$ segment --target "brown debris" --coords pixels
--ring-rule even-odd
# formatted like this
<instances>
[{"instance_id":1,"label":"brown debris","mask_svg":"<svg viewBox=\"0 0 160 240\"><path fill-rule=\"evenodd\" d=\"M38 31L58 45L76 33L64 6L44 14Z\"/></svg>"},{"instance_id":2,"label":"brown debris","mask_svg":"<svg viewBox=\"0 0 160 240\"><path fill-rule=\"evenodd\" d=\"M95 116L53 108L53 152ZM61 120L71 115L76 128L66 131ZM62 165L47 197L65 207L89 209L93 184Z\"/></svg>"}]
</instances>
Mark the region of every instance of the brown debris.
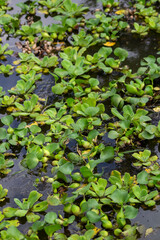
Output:
<instances>
[{"instance_id":1,"label":"brown debris","mask_svg":"<svg viewBox=\"0 0 160 240\"><path fill-rule=\"evenodd\" d=\"M56 43L57 45L52 41L42 40L44 41L38 41L38 38L35 38L34 44L29 44L31 43L27 40L23 45L21 42L17 42L16 45L19 49L22 49L22 52L25 53L34 53L37 57L42 58L47 55L47 56L51 56L55 55L55 52L57 52L61 50L64 46L64 43Z\"/></svg>"}]
</instances>

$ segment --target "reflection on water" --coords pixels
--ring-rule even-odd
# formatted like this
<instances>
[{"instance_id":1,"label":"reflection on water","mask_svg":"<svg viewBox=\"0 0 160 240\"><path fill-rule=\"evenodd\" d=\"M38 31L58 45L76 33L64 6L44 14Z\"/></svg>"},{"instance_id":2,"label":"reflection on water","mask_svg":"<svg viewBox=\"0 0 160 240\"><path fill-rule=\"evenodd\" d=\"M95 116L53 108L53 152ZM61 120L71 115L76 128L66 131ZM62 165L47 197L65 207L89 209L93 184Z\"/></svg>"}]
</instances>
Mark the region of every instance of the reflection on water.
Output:
<instances>
[{"instance_id":1,"label":"reflection on water","mask_svg":"<svg viewBox=\"0 0 160 240\"><path fill-rule=\"evenodd\" d=\"M148 56L149 55L156 55L158 48L159 47L157 43L160 41L160 37L159 34L156 34L152 33L152 34L141 40L138 36L134 36L130 34L125 34L121 36L118 43L120 47L126 49L128 52L128 57L125 62L125 64L129 65L133 72L137 71L138 67L140 66L140 62L143 58Z\"/></svg>"}]
</instances>

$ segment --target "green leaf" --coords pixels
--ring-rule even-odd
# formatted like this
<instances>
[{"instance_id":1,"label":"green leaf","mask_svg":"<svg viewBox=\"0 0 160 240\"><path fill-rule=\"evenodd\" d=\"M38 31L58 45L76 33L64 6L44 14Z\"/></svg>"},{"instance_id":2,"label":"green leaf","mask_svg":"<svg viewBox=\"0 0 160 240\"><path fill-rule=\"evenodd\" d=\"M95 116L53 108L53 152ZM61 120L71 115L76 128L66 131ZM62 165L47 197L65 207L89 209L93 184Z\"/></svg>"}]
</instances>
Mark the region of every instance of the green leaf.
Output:
<instances>
[{"instance_id":1,"label":"green leaf","mask_svg":"<svg viewBox=\"0 0 160 240\"><path fill-rule=\"evenodd\" d=\"M58 196L56 195L51 195L53 196L48 196L47 200L48 204L52 206L56 206L61 205L61 202Z\"/></svg>"},{"instance_id":2,"label":"green leaf","mask_svg":"<svg viewBox=\"0 0 160 240\"><path fill-rule=\"evenodd\" d=\"M117 186L115 185L113 185L109 187L105 190L105 194L104 195L106 196L112 194L117 188Z\"/></svg>"},{"instance_id":3,"label":"green leaf","mask_svg":"<svg viewBox=\"0 0 160 240\"><path fill-rule=\"evenodd\" d=\"M52 87L52 91L55 95L56 94L60 95L64 92L65 88L62 83L60 83L56 84L56 85Z\"/></svg>"},{"instance_id":4,"label":"green leaf","mask_svg":"<svg viewBox=\"0 0 160 240\"><path fill-rule=\"evenodd\" d=\"M37 230L42 230L44 226L45 222L43 221L36 221L36 222L32 224L31 229L35 232L39 231Z\"/></svg>"},{"instance_id":5,"label":"green leaf","mask_svg":"<svg viewBox=\"0 0 160 240\"><path fill-rule=\"evenodd\" d=\"M9 147L9 143L5 142L4 142L0 144L0 153L2 153L6 152L7 149L8 151Z\"/></svg>"},{"instance_id":6,"label":"green leaf","mask_svg":"<svg viewBox=\"0 0 160 240\"><path fill-rule=\"evenodd\" d=\"M122 98L119 94L114 94L111 98L111 103L114 107L122 109L120 108L122 108L124 104L124 100Z\"/></svg>"},{"instance_id":7,"label":"green leaf","mask_svg":"<svg viewBox=\"0 0 160 240\"><path fill-rule=\"evenodd\" d=\"M103 70L104 72L109 74L112 73L112 68L108 67L105 67L107 66L103 63L101 62L97 62L99 63L97 64L99 68Z\"/></svg>"},{"instance_id":8,"label":"green leaf","mask_svg":"<svg viewBox=\"0 0 160 240\"><path fill-rule=\"evenodd\" d=\"M89 199L88 201L88 205L90 209L94 208L94 209L98 208L99 204L98 204L97 200L93 199Z\"/></svg>"},{"instance_id":9,"label":"green leaf","mask_svg":"<svg viewBox=\"0 0 160 240\"><path fill-rule=\"evenodd\" d=\"M30 132L31 130L32 134L37 134L35 133L41 132L41 128L36 125L32 125L30 128Z\"/></svg>"},{"instance_id":10,"label":"green leaf","mask_svg":"<svg viewBox=\"0 0 160 240\"><path fill-rule=\"evenodd\" d=\"M75 220L75 216L73 215L71 216L67 219L67 223L70 224L74 222Z\"/></svg>"},{"instance_id":11,"label":"green leaf","mask_svg":"<svg viewBox=\"0 0 160 240\"><path fill-rule=\"evenodd\" d=\"M88 211L86 214L87 217L91 223L95 223L99 221L100 221L101 217L101 215L99 215L96 213L92 211Z\"/></svg>"},{"instance_id":12,"label":"green leaf","mask_svg":"<svg viewBox=\"0 0 160 240\"><path fill-rule=\"evenodd\" d=\"M113 202L118 204L121 205L122 205L128 201L128 191L121 189L116 189L109 197L111 198Z\"/></svg>"},{"instance_id":13,"label":"green leaf","mask_svg":"<svg viewBox=\"0 0 160 240\"><path fill-rule=\"evenodd\" d=\"M138 173L137 178L138 183L141 184L148 184L149 176L149 174L145 171L141 171L143 172Z\"/></svg>"},{"instance_id":14,"label":"green leaf","mask_svg":"<svg viewBox=\"0 0 160 240\"><path fill-rule=\"evenodd\" d=\"M115 139L119 137L120 135L117 131L111 130L110 132L109 130L108 137L108 138L113 139Z\"/></svg>"},{"instance_id":15,"label":"green leaf","mask_svg":"<svg viewBox=\"0 0 160 240\"><path fill-rule=\"evenodd\" d=\"M1 118L1 122L5 125L10 126L13 121L13 117L10 115L6 115L8 116L5 116Z\"/></svg>"},{"instance_id":16,"label":"green leaf","mask_svg":"<svg viewBox=\"0 0 160 240\"><path fill-rule=\"evenodd\" d=\"M73 169L74 169L74 165L72 163L68 162L59 167L59 171L62 172L62 173L67 175L72 173Z\"/></svg>"},{"instance_id":17,"label":"green leaf","mask_svg":"<svg viewBox=\"0 0 160 240\"><path fill-rule=\"evenodd\" d=\"M50 153L51 154L58 149L59 149L59 143L52 143L48 144L46 147L45 145L45 150L48 150Z\"/></svg>"},{"instance_id":18,"label":"green leaf","mask_svg":"<svg viewBox=\"0 0 160 240\"><path fill-rule=\"evenodd\" d=\"M85 114L91 117L95 116L99 111L99 108L97 107L88 107L83 110Z\"/></svg>"},{"instance_id":19,"label":"green leaf","mask_svg":"<svg viewBox=\"0 0 160 240\"><path fill-rule=\"evenodd\" d=\"M7 133L5 128L0 128L0 140L2 140L6 138L7 137Z\"/></svg>"},{"instance_id":20,"label":"green leaf","mask_svg":"<svg viewBox=\"0 0 160 240\"><path fill-rule=\"evenodd\" d=\"M113 159L114 157L114 148L110 146L109 146L105 147L105 149L101 152L100 156L100 159L105 162L106 161L107 162Z\"/></svg>"},{"instance_id":21,"label":"green leaf","mask_svg":"<svg viewBox=\"0 0 160 240\"><path fill-rule=\"evenodd\" d=\"M125 87L126 85L126 89L128 93L140 96L141 96L141 94L139 95L139 92L136 87L130 84L126 84Z\"/></svg>"},{"instance_id":22,"label":"green leaf","mask_svg":"<svg viewBox=\"0 0 160 240\"><path fill-rule=\"evenodd\" d=\"M141 190L139 186L138 185L134 185L132 188L134 195L139 199L141 196Z\"/></svg>"},{"instance_id":23,"label":"green leaf","mask_svg":"<svg viewBox=\"0 0 160 240\"><path fill-rule=\"evenodd\" d=\"M28 153L25 159L26 161L27 167L30 169L32 169L36 167L39 162L39 159L38 159L36 154L34 153Z\"/></svg>"},{"instance_id":24,"label":"green leaf","mask_svg":"<svg viewBox=\"0 0 160 240\"><path fill-rule=\"evenodd\" d=\"M144 59L149 65L153 63L155 63L156 59L153 55L150 55L144 58Z\"/></svg>"},{"instance_id":25,"label":"green leaf","mask_svg":"<svg viewBox=\"0 0 160 240\"><path fill-rule=\"evenodd\" d=\"M98 52L98 56L106 58L112 53L112 48L110 47L101 47L99 51Z\"/></svg>"},{"instance_id":26,"label":"green leaf","mask_svg":"<svg viewBox=\"0 0 160 240\"><path fill-rule=\"evenodd\" d=\"M74 126L74 130L77 131L75 132L82 131L88 126L88 122L86 118L80 118L80 120L79 118Z\"/></svg>"},{"instance_id":27,"label":"green leaf","mask_svg":"<svg viewBox=\"0 0 160 240\"><path fill-rule=\"evenodd\" d=\"M33 213L34 212L29 212L26 216L28 222L31 223L38 221L40 218L40 216Z\"/></svg>"},{"instance_id":28,"label":"green leaf","mask_svg":"<svg viewBox=\"0 0 160 240\"><path fill-rule=\"evenodd\" d=\"M110 116L108 114L104 113L102 113L101 116L102 120L106 121L110 119Z\"/></svg>"},{"instance_id":29,"label":"green leaf","mask_svg":"<svg viewBox=\"0 0 160 240\"><path fill-rule=\"evenodd\" d=\"M114 108L111 108L111 111L113 115L117 117L121 120L125 120L123 116Z\"/></svg>"},{"instance_id":30,"label":"green leaf","mask_svg":"<svg viewBox=\"0 0 160 240\"><path fill-rule=\"evenodd\" d=\"M141 136L145 139L149 140L154 138L156 136L153 134L148 133L150 132L144 131L139 135Z\"/></svg>"},{"instance_id":31,"label":"green leaf","mask_svg":"<svg viewBox=\"0 0 160 240\"><path fill-rule=\"evenodd\" d=\"M3 213L6 218L13 218L11 217L15 216L15 212L18 210L16 208L8 207L7 207L3 209Z\"/></svg>"},{"instance_id":32,"label":"green leaf","mask_svg":"<svg viewBox=\"0 0 160 240\"><path fill-rule=\"evenodd\" d=\"M64 60L63 60L61 64L62 64L63 68L64 68L69 71L70 68L73 67L72 62L66 59Z\"/></svg>"},{"instance_id":33,"label":"green leaf","mask_svg":"<svg viewBox=\"0 0 160 240\"><path fill-rule=\"evenodd\" d=\"M103 178L99 178L97 184L98 182L98 184L100 188L101 189L105 189L107 185L107 180Z\"/></svg>"},{"instance_id":34,"label":"green leaf","mask_svg":"<svg viewBox=\"0 0 160 240\"><path fill-rule=\"evenodd\" d=\"M34 203L38 201L38 199L43 195L39 193L38 192L34 190L32 191L31 191L28 198L29 208L33 208L31 207L35 204Z\"/></svg>"},{"instance_id":35,"label":"green leaf","mask_svg":"<svg viewBox=\"0 0 160 240\"><path fill-rule=\"evenodd\" d=\"M150 201L146 201L145 204L146 205L149 207L155 206L156 202L153 200L148 200Z\"/></svg>"},{"instance_id":36,"label":"green leaf","mask_svg":"<svg viewBox=\"0 0 160 240\"><path fill-rule=\"evenodd\" d=\"M107 58L105 62L106 65L108 65L113 68L118 68L119 67L119 63L113 58Z\"/></svg>"},{"instance_id":37,"label":"green leaf","mask_svg":"<svg viewBox=\"0 0 160 240\"><path fill-rule=\"evenodd\" d=\"M123 130L129 129L131 121L129 120L122 120L122 122L121 120L119 124L122 129L125 129Z\"/></svg>"},{"instance_id":38,"label":"green leaf","mask_svg":"<svg viewBox=\"0 0 160 240\"><path fill-rule=\"evenodd\" d=\"M14 226L10 226L7 230L7 236L9 236L11 240L12 239L16 240L20 240L24 239L24 237L22 233Z\"/></svg>"},{"instance_id":39,"label":"green leaf","mask_svg":"<svg viewBox=\"0 0 160 240\"><path fill-rule=\"evenodd\" d=\"M129 219L133 219L137 216L138 212L138 209L132 206L124 206L125 211L124 212L125 218Z\"/></svg>"},{"instance_id":40,"label":"green leaf","mask_svg":"<svg viewBox=\"0 0 160 240\"><path fill-rule=\"evenodd\" d=\"M1 200L7 195L8 191L6 188L5 190L1 184L0 185L0 198Z\"/></svg>"},{"instance_id":41,"label":"green leaf","mask_svg":"<svg viewBox=\"0 0 160 240\"><path fill-rule=\"evenodd\" d=\"M157 128L156 127L155 125L147 125L145 129L145 131L149 133L150 134L154 134L155 133Z\"/></svg>"},{"instance_id":42,"label":"green leaf","mask_svg":"<svg viewBox=\"0 0 160 240\"><path fill-rule=\"evenodd\" d=\"M95 78L90 78L89 81L89 83L91 87L92 88L98 85L99 85L99 81Z\"/></svg>"},{"instance_id":43,"label":"green leaf","mask_svg":"<svg viewBox=\"0 0 160 240\"><path fill-rule=\"evenodd\" d=\"M109 179L109 181L112 183L110 184L117 185L120 189L122 186L122 181L120 172L116 170L113 170L111 173L111 175Z\"/></svg>"},{"instance_id":44,"label":"green leaf","mask_svg":"<svg viewBox=\"0 0 160 240\"><path fill-rule=\"evenodd\" d=\"M54 224L54 222L57 218L57 214L54 212L48 212L45 216L44 220L46 220L44 221L50 224Z\"/></svg>"},{"instance_id":45,"label":"green leaf","mask_svg":"<svg viewBox=\"0 0 160 240\"><path fill-rule=\"evenodd\" d=\"M14 202L22 209L24 209L24 205L23 204L19 199L15 198L14 197Z\"/></svg>"},{"instance_id":46,"label":"green leaf","mask_svg":"<svg viewBox=\"0 0 160 240\"><path fill-rule=\"evenodd\" d=\"M83 162L83 158L77 154L72 152L67 155L67 156L70 161L75 164L81 164Z\"/></svg>"},{"instance_id":47,"label":"green leaf","mask_svg":"<svg viewBox=\"0 0 160 240\"><path fill-rule=\"evenodd\" d=\"M93 174L91 170L87 167L86 166L82 166L80 169L81 174L82 172L83 177L88 178L91 176L93 176Z\"/></svg>"},{"instance_id":48,"label":"green leaf","mask_svg":"<svg viewBox=\"0 0 160 240\"><path fill-rule=\"evenodd\" d=\"M88 191L91 185L91 183L90 183L86 185L81 187L74 192L76 194L83 195ZM76 196L75 194L74 200L75 200Z\"/></svg>"},{"instance_id":49,"label":"green leaf","mask_svg":"<svg viewBox=\"0 0 160 240\"><path fill-rule=\"evenodd\" d=\"M95 128L94 130L90 131L87 138L89 142L90 141L91 141L97 137L99 133Z\"/></svg>"},{"instance_id":50,"label":"green leaf","mask_svg":"<svg viewBox=\"0 0 160 240\"><path fill-rule=\"evenodd\" d=\"M52 237L53 233L61 229L61 226L58 224L54 224L56 225L51 225L44 227L44 229L46 233L49 237Z\"/></svg>"},{"instance_id":51,"label":"green leaf","mask_svg":"<svg viewBox=\"0 0 160 240\"><path fill-rule=\"evenodd\" d=\"M44 134L40 134L36 136L33 140L33 142L39 145L43 145L45 141L45 137Z\"/></svg>"},{"instance_id":52,"label":"green leaf","mask_svg":"<svg viewBox=\"0 0 160 240\"><path fill-rule=\"evenodd\" d=\"M158 195L158 191L157 190L150 192L147 196L147 200L150 200Z\"/></svg>"},{"instance_id":53,"label":"green leaf","mask_svg":"<svg viewBox=\"0 0 160 240\"><path fill-rule=\"evenodd\" d=\"M31 24L31 28L38 30L37 31L37 32L41 32L43 27L43 26L41 21L36 21L38 22L35 22Z\"/></svg>"},{"instance_id":54,"label":"green leaf","mask_svg":"<svg viewBox=\"0 0 160 240\"><path fill-rule=\"evenodd\" d=\"M43 201L33 206L32 210L34 211L32 212L40 212L44 211L48 208L48 204L47 201Z\"/></svg>"},{"instance_id":55,"label":"green leaf","mask_svg":"<svg viewBox=\"0 0 160 240\"><path fill-rule=\"evenodd\" d=\"M119 57L120 60L123 61L128 57L128 51L126 51L126 50L119 47L114 50L114 54Z\"/></svg>"},{"instance_id":56,"label":"green leaf","mask_svg":"<svg viewBox=\"0 0 160 240\"><path fill-rule=\"evenodd\" d=\"M15 212L15 216L19 217L23 217L27 214L28 210L22 210L20 209Z\"/></svg>"},{"instance_id":57,"label":"green leaf","mask_svg":"<svg viewBox=\"0 0 160 240\"><path fill-rule=\"evenodd\" d=\"M134 113L132 107L130 105L126 105L123 107L123 111L124 115L123 113L125 119L131 119L134 115Z\"/></svg>"}]
</instances>

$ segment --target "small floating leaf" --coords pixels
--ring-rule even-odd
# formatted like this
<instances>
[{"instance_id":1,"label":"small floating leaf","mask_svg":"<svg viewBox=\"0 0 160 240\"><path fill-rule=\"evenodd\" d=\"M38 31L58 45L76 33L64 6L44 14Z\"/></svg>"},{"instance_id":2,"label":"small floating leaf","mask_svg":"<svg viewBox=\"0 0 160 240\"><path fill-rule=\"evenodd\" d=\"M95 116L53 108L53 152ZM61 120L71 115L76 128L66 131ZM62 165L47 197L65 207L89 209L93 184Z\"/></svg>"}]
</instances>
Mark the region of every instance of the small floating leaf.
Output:
<instances>
[{"instance_id":1,"label":"small floating leaf","mask_svg":"<svg viewBox=\"0 0 160 240\"><path fill-rule=\"evenodd\" d=\"M125 14L126 10L122 9L117 11L114 13L118 15Z\"/></svg>"},{"instance_id":2,"label":"small floating leaf","mask_svg":"<svg viewBox=\"0 0 160 240\"><path fill-rule=\"evenodd\" d=\"M102 45L110 47L115 45L117 43L115 42L107 42Z\"/></svg>"},{"instance_id":3,"label":"small floating leaf","mask_svg":"<svg viewBox=\"0 0 160 240\"><path fill-rule=\"evenodd\" d=\"M153 108L153 111L156 112L160 112L160 106Z\"/></svg>"},{"instance_id":4,"label":"small floating leaf","mask_svg":"<svg viewBox=\"0 0 160 240\"><path fill-rule=\"evenodd\" d=\"M145 237L146 237L153 232L153 228L149 228L146 230Z\"/></svg>"}]
</instances>

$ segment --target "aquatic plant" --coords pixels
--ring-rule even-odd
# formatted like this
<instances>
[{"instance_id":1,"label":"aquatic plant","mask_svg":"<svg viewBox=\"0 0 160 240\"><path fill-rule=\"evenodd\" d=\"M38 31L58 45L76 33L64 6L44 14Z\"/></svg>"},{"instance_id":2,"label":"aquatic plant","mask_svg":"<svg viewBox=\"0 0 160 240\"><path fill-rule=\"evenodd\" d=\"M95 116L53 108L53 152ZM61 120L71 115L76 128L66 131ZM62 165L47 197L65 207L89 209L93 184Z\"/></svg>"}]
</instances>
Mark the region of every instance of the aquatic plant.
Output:
<instances>
[{"instance_id":1,"label":"aquatic plant","mask_svg":"<svg viewBox=\"0 0 160 240\"><path fill-rule=\"evenodd\" d=\"M138 0L131 3L131 8L125 7L121 9L120 1L108 0L100 0L100 8L89 12L88 6L79 5L69 0L56 0L21 2L16 5L22 10L14 15L10 11L12 2L0 0L0 31L2 44L0 44L0 71L3 81L13 80L11 74L17 78L17 83L5 92L0 86L1 125L0 130L0 175L7 181L19 177L21 182L20 172L26 176L33 176L33 180L29 190L25 188L22 194L15 192L14 201L9 201L11 186L8 184L9 194L7 189L0 185L0 199L1 203L0 220L0 239L55 239L84 240L95 239L99 240L112 239L138 239L141 233L140 227L130 221L138 216L140 208L149 210L155 207L160 198L159 194L160 184L160 171L157 155L151 151L149 145L145 148L147 142L160 139L160 122L153 121L154 116L159 113L159 90L160 65L159 50L154 49L153 55L146 54L137 65L135 72L128 65L128 47L122 47L123 39L126 34L143 42L151 32L159 33L159 14L156 0ZM6 42L11 38L17 39L19 38L15 46L10 45ZM37 91L42 85L48 88L47 93ZM127 164L131 166L133 172L127 172ZM50 17L53 22L47 22ZM21 228L23 223L25 231ZM15 50L16 45L20 50ZM51 79L48 87L48 79Z\"/></svg>"}]
</instances>

